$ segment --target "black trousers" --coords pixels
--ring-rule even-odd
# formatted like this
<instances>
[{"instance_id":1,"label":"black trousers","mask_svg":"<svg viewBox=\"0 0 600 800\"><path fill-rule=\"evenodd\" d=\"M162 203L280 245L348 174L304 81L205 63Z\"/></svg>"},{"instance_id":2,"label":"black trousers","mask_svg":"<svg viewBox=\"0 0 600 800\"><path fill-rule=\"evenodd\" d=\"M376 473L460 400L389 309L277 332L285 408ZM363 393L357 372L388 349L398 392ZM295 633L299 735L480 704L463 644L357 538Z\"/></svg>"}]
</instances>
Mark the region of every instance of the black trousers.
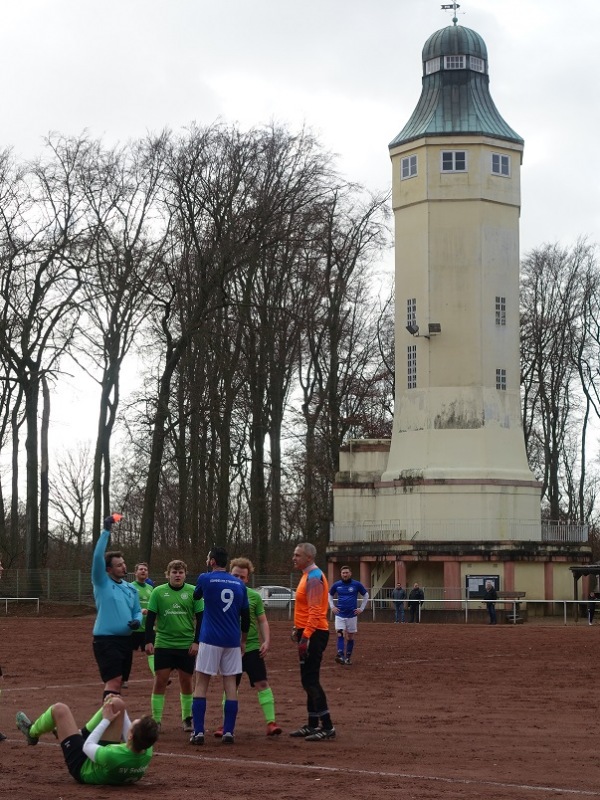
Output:
<instances>
[{"instance_id":1,"label":"black trousers","mask_svg":"<svg viewBox=\"0 0 600 800\"><path fill-rule=\"evenodd\" d=\"M319 718L328 713L327 699L324 691L320 683L320 669L323 655L329 639L329 631L323 630L317 630L310 636L307 658L300 666L301 679L302 685L307 695L307 708L309 719Z\"/></svg>"}]
</instances>

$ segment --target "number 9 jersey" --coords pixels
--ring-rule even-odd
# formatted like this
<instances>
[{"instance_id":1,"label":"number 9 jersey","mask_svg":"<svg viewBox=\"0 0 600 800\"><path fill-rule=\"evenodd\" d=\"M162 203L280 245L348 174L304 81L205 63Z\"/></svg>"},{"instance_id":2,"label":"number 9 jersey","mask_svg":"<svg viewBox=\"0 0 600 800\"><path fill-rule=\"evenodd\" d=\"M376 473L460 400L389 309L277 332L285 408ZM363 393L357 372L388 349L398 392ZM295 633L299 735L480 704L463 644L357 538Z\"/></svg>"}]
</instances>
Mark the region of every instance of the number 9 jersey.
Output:
<instances>
[{"instance_id":1,"label":"number 9 jersey","mask_svg":"<svg viewBox=\"0 0 600 800\"><path fill-rule=\"evenodd\" d=\"M225 648L239 647L241 638L240 615L245 611L249 614L249 603L245 584L238 578L223 571L214 571L201 574L198 578L194 595L195 599L204 599L204 609L199 642Z\"/></svg>"}]
</instances>

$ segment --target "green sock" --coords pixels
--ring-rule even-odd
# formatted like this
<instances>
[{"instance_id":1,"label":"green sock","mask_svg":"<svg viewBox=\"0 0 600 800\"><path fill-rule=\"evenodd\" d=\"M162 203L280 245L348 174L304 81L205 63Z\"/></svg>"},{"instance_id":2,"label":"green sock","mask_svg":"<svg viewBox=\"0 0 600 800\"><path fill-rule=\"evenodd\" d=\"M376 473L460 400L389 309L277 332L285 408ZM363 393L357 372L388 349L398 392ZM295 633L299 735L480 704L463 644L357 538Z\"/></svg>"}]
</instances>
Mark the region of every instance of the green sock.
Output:
<instances>
[{"instance_id":1,"label":"green sock","mask_svg":"<svg viewBox=\"0 0 600 800\"><path fill-rule=\"evenodd\" d=\"M96 728L102 718L102 708L100 708L92 717L86 724L85 727L89 733Z\"/></svg>"},{"instance_id":2,"label":"green sock","mask_svg":"<svg viewBox=\"0 0 600 800\"><path fill-rule=\"evenodd\" d=\"M261 705L264 716L267 723L271 722L275 722L276 717L275 714L275 704L274 697L271 687L257 692L257 694L260 706Z\"/></svg>"},{"instance_id":3,"label":"green sock","mask_svg":"<svg viewBox=\"0 0 600 800\"><path fill-rule=\"evenodd\" d=\"M148 665L151 672L153 676L155 675L154 660L154 654L148 656Z\"/></svg>"},{"instance_id":4,"label":"green sock","mask_svg":"<svg viewBox=\"0 0 600 800\"><path fill-rule=\"evenodd\" d=\"M46 711L35 720L29 732L31 737L39 737L45 733L49 733L53 731L55 727L55 722L52 715L53 706L50 706Z\"/></svg>"},{"instance_id":5,"label":"green sock","mask_svg":"<svg viewBox=\"0 0 600 800\"><path fill-rule=\"evenodd\" d=\"M182 716L182 720L192 716L192 710L193 694L186 694L180 693L180 699Z\"/></svg>"},{"instance_id":6,"label":"green sock","mask_svg":"<svg viewBox=\"0 0 600 800\"><path fill-rule=\"evenodd\" d=\"M165 703L165 695L158 695L152 692L151 697L151 707L153 719L157 722L161 722Z\"/></svg>"}]
</instances>

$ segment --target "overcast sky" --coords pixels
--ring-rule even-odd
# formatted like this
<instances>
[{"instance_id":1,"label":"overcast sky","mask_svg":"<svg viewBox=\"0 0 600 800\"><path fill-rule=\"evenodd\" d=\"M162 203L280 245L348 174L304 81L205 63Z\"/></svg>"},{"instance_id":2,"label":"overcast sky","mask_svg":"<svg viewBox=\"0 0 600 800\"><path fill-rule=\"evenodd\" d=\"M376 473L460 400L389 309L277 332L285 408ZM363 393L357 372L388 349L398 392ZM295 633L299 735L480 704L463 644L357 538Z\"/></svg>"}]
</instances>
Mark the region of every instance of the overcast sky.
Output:
<instances>
[{"instance_id":1,"label":"overcast sky","mask_svg":"<svg viewBox=\"0 0 600 800\"><path fill-rule=\"evenodd\" d=\"M443 11L435 0L195 0L17 0L3 3L0 31L0 69L3 99L0 120L0 147L12 146L18 155L29 158L40 153L43 137L51 131L77 135L86 130L112 144L168 127L177 130L194 121L204 125L219 118L248 127L275 120L296 129L305 123L338 158L342 174L375 190L387 190L391 180L388 144L406 123L418 100L421 88L421 50L430 33L451 24L452 13ZM464 0L458 13L459 23L480 33L488 47L491 94L502 116L525 140L522 186L521 252L547 242L573 243L579 235L597 241L600 215L600 181L596 175L600 105L598 46L600 3L596 0Z\"/></svg>"}]
</instances>

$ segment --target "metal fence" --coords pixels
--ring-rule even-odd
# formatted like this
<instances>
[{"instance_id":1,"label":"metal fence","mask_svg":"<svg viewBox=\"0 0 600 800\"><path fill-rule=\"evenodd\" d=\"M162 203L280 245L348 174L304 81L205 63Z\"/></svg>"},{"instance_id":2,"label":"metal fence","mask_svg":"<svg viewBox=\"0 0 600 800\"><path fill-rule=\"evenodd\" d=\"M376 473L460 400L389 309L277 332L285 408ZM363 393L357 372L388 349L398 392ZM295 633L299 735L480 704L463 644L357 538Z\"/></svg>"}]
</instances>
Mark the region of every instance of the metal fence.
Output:
<instances>
[{"instance_id":1,"label":"metal fence","mask_svg":"<svg viewBox=\"0 0 600 800\"><path fill-rule=\"evenodd\" d=\"M29 607L33 613L39 613L40 602L52 602L94 605L90 573L82 570L43 570L35 571L10 569L5 571L0 586L0 612L15 613L17 605ZM448 588L424 586L425 600L420 609L421 622L482 622L488 617L483 599L469 597L464 587ZM565 623L580 620L587 623L587 601L561 598L549 601L522 598L518 599L499 599L496 604L499 614L499 621L517 622L551 620ZM370 600L361 619L379 622L394 621L396 603L401 602L408 609L407 601L395 601L392 596L393 587L380 589ZM251 585L257 588L263 586L279 586L295 590L299 577L298 572L285 575L252 575ZM269 616L275 620L290 620L293 615L293 600L292 603L268 608ZM152 576L157 583L164 582L164 575ZM195 584L196 575L189 574L188 581ZM600 603L598 603L598 620L600 620Z\"/></svg>"},{"instance_id":2,"label":"metal fence","mask_svg":"<svg viewBox=\"0 0 600 800\"><path fill-rule=\"evenodd\" d=\"M84 570L62 570L48 569L40 570L6 569L0 582L0 600L32 597L49 602L68 602L82 604L94 602L90 571ZM250 586L280 586L294 590L300 577L296 572L285 576L277 575L252 575ZM158 584L165 582L164 572L150 577ZM197 573L190 573L187 578L188 582L196 584ZM134 575L130 573L127 580L133 580Z\"/></svg>"}]
</instances>

